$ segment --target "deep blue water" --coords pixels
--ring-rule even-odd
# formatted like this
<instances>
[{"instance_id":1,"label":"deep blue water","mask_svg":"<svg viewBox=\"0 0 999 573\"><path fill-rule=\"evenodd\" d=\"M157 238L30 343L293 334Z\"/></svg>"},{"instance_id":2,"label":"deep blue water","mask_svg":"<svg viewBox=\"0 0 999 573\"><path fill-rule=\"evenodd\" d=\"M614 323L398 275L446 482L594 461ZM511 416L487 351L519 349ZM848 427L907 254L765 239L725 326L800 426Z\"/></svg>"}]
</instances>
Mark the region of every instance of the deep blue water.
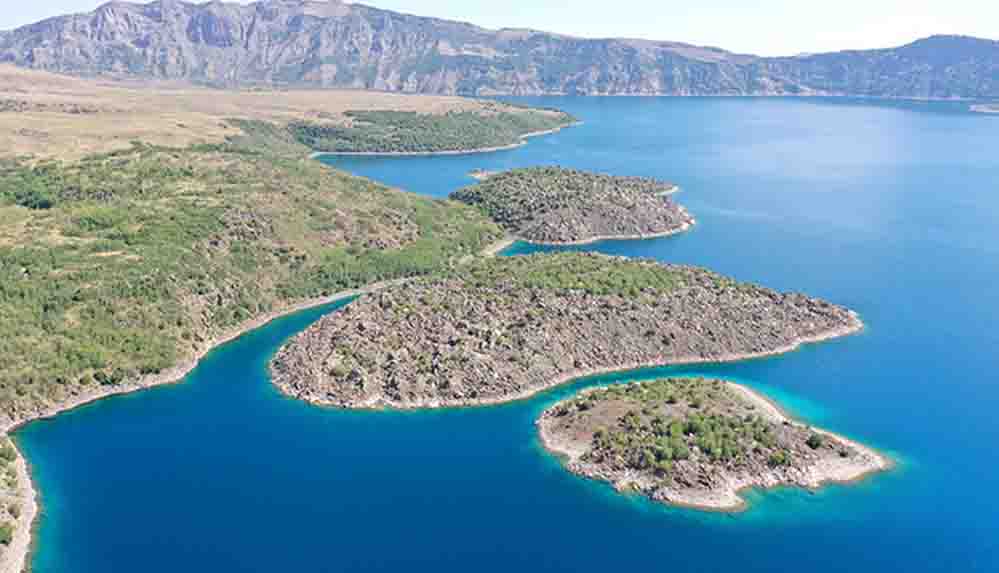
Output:
<instances>
[{"instance_id":1,"label":"deep blue water","mask_svg":"<svg viewBox=\"0 0 999 573\"><path fill-rule=\"evenodd\" d=\"M684 188L677 197L700 222L691 233L665 239L604 243L589 247L612 253L703 265L738 278L825 297L858 310L869 327L864 333L775 358L730 365L669 369L585 380L526 401L498 407L417 413L346 412L317 408L282 397L267 382L266 361L283 341L331 308L308 311L275 322L213 352L184 383L103 401L24 428L15 436L31 461L44 506L34 564L36 572L317 571L656 571L999 571L999 453L999 327L999 118L966 113L957 105L777 99L545 98L525 101L562 107L584 119L585 125L500 153L457 157L334 160L339 167L414 191L439 196L471 182L469 170L550 164L669 179ZM762 390L808 420L879 447L899 459L897 470L851 486L833 486L814 494L789 489L750 494L751 510L731 516L661 507L568 474L537 443L532 420L545 406L583 385L665 373L706 373L734 378Z\"/></svg>"}]
</instances>

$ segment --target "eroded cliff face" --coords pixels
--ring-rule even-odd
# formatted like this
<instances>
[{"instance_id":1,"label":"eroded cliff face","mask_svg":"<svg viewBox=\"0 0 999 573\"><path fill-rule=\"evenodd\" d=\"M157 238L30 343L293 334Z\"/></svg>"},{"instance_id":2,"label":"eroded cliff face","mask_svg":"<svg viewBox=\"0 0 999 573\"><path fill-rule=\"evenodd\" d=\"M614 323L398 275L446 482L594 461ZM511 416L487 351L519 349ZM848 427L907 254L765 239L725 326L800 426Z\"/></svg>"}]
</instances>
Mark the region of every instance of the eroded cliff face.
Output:
<instances>
[{"instance_id":1,"label":"eroded cliff face","mask_svg":"<svg viewBox=\"0 0 999 573\"><path fill-rule=\"evenodd\" d=\"M111 1L90 13L59 17L0 34L0 60L38 69L85 74L123 74L146 77L192 80L221 85L283 84L361 88L414 93L457 94L591 94L724 95L838 94L928 98L999 96L999 42L959 37L934 37L895 49L846 52L786 58L761 58L677 43L613 39L581 39L530 30L488 30L464 23L408 15L335 1L269 0L247 5L217 2L197 5L173 0L160 0L144 5Z\"/></svg>"}]
</instances>

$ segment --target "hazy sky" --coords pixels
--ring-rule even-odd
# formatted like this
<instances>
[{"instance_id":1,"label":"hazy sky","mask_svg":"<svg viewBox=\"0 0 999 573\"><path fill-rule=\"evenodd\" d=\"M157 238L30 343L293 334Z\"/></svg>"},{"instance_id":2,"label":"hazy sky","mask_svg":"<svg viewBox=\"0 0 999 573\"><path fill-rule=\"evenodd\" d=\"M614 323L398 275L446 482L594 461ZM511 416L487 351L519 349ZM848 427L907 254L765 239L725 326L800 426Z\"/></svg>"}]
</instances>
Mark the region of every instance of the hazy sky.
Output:
<instances>
[{"instance_id":1,"label":"hazy sky","mask_svg":"<svg viewBox=\"0 0 999 573\"><path fill-rule=\"evenodd\" d=\"M444 0L370 0L362 3L403 12L467 21L486 27L526 27L587 37L630 37L677 41L722 47L732 51L765 55L789 55L797 53L894 46L933 34L962 34L999 39L999 0L743 0ZM101 4L103 0L0 0L0 29L8 29L63 13L89 11Z\"/></svg>"}]
</instances>

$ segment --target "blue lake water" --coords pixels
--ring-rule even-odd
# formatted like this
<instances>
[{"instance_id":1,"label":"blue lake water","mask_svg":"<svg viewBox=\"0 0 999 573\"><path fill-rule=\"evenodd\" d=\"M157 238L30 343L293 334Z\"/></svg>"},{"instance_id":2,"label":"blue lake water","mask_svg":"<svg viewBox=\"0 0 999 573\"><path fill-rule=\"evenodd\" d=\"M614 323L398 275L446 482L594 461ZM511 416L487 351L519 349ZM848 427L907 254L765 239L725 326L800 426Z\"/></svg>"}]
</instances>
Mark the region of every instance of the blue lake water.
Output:
<instances>
[{"instance_id":1,"label":"blue lake water","mask_svg":"<svg viewBox=\"0 0 999 573\"><path fill-rule=\"evenodd\" d=\"M99 402L19 430L15 438L29 457L44 506L33 565L37 573L224 571L575 571L598 570L689 571L999 571L999 375L999 117L969 114L960 105L777 99L540 98L521 101L560 107L578 115L586 124L505 152L454 157L330 160L338 167L420 193L440 196L471 182L467 171L547 164L665 178L681 185L680 200L699 221L694 230L679 236L647 241L609 242L586 247L604 252L702 265L738 278L822 296L858 310L869 327L861 334L774 358L737 364L656 370L584 380L525 401L497 407L414 413L349 412L317 408L282 397L269 384L265 363L282 342L333 307L311 310L276 321L213 352L183 383ZM879 447L900 461L897 470L854 485L829 487L815 494L789 489L750 493L751 510L733 516L662 507L567 474L538 444L532 421L545 406L582 386L665 373L702 373L733 378L763 391L803 418Z\"/></svg>"}]
</instances>

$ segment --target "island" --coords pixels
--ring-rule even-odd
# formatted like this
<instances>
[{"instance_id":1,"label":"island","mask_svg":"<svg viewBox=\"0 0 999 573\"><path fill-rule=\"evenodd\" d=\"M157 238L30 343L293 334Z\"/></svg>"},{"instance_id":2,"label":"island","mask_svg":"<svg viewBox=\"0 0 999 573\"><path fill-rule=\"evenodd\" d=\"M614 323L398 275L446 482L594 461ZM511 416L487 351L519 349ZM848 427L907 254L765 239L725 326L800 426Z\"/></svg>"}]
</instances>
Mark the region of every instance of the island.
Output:
<instances>
[{"instance_id":1,"label":"island","mask_svg":"<svg viewBox=\"0 0 999 573\"><path fill-rule=\"evenodd\" d=\"M977 104L971 106L971 110L975 112L991 114L999 114L999 104Z\"/></svg>"},{"instance_id":2,"label":"island","mask_svg":"<svg viewBox=\"0 0 999 573\"><path fill-rule=\"evenodd\" d=\"M615 176L558 167L535 167L498 173L476 171L470 174L481 182L452 192L451 198L478 207L513 236L529 242L541 244L580 244L609 239L645 238L669 235L687 230L695 221L684 208L673 202L670 196L678 190L677 186L651 178Z\"/></svg>"},{"instance_id":3,"label":"island","mask_svg":"<svg viewBox=\"0 0 999 573\"><path fill-rule=\"evenodd\" d=\"M523 398L581 376L656 365L740 360L790 351L802 344L849 334L863 328L859 317L848 309L800 294L787 294L730 279L700 268L582 253L560 253L472 260L449 270L397 284L362 297L340 311L324 317L283 346L271 362L272 380L285 394L314 403L347 408L428 408L492 404Z\"/></svg>"},{"instance_id":4,"label":"island","mask_svg":"<svg viewBox=\"0 0 999 573\"><path fill-rule=\"evenodd\" d=\"M571 473L611 483L618 490L639 492L654 500L668 504L718 510L737 510L746 507L739 491L749 488L792 486L813 489L827 482L848 482L889 467L889 460L865 446L789 418L765 398L740 385L720 380L700 378L669 378L585 390L546 409L536 423L544 447L562 457Z\"/></svg>"}]
</instances>

